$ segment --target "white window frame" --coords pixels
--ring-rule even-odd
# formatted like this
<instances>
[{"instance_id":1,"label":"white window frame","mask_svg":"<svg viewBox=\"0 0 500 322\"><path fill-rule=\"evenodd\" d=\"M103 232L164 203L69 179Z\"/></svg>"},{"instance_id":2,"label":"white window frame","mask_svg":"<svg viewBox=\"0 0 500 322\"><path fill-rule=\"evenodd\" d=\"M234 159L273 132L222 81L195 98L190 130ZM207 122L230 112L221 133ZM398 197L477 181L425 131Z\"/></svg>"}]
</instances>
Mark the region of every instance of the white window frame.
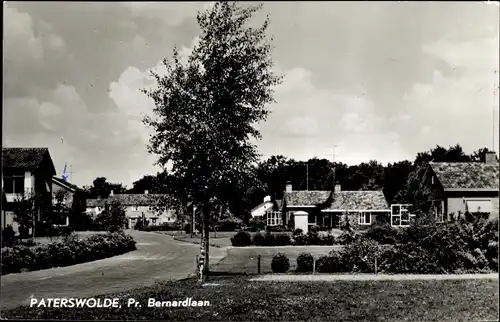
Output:
<instances>
[{"instance_id":1,"label":"white window frame","mask_svg":"<svg viewBox=\"0 0 500 322\"><path fill-rule=\"evenodd\" d=\"M444 200L432 200L432 204L435 221L438 223L442 223L445 222L445 218L446 216L445 211L445 207ZM438 202L442 203L441 204L441 212L442 213L438 214L438 208L436 204Z\"/></svg>"},{"instance_id":2,"label":"white window frame","mask_svg":"<svg viewBox=\"0 0 500 322\"><path fill-rule=\"evenodd\" d=\"M393 204L392 206L391 204L391 209L390 218L391 226L396 227L408 227L415 216L414 214L409 213L408 209L409 205L405 204ZM402 213L408 213L408 218L407 223L403 224L402 215ZM393 212L394 207L399 207L399 212L398 214L394 214L394 210ZM394 218L399 218L399 224L394 224Z\"/></svg>"},{"instance_id":3,"label":"white window frame","mask_svg":"<svg viewBox=\"0 0 500 322\"><path fill-rule=\"evenodd\" d=\"M277 212L271 211L266 213L266 218L267 216L266 222L267 226L276 226L281 225L282 217L280 216L282 216L281 212Z\"/></svg>"},{"instance_id":4,"label":"white window frame","mask_svg":"<svg viewBox=\"0 0 500 322\"><path fill-rule=\"evenodd\" d=\"M361 225L371 225L371 213L369 212L359 212L358 219L358 224ZM367 214L369 219L368 222L366 220L367 216Z\"/></svg>"}]
</instances>

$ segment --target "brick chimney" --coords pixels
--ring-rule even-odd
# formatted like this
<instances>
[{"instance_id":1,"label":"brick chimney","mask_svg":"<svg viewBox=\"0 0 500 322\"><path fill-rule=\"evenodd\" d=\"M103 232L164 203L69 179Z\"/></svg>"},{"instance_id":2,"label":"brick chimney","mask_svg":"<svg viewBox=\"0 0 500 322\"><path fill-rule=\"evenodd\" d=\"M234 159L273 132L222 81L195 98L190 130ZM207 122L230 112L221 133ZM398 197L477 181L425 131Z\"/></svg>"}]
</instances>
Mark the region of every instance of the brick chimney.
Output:
<instances>
[{"instance_id":1,"label":"brick chimney","mask_svg":"<svg viewBox=\"0 0 500 322\"><path fill-rule=\"evenodd\" d=\"M292 190L292 183L291 181L287 181L286 186L285 192L292 192L293 188Z\"/></svg>"},{"instance_id":2,"label":"brick chimney","mask_svg":"<svg viewBox=\"0 0 500 322\"><path fill-rule=\"evenodd\" d=\"M341 185L337 182L336 181L334 188L334 192L336 193L341 192Z\"/></svg>"},{"instance_id":3,"label":"brick chimney","mask_svg":"<svg viewBox=\"0 0 500 322\"><path fill-rule=\"evenodd\" d=\"M485 163L488 164L492 164L497 162L497 157L495 152L491 151L487 152L486 151L485 158Z\"/></svg>"},{"instance_id":4,"label":"brick chimney","mask_svg":"<svg viewBox=\"0 0 500 322\"><path fill-rule=\"evenodd\" d=\"M148 192L150 191L146 190L145 189L144 194L148 194Z\"/></svg>"}]
</instances>

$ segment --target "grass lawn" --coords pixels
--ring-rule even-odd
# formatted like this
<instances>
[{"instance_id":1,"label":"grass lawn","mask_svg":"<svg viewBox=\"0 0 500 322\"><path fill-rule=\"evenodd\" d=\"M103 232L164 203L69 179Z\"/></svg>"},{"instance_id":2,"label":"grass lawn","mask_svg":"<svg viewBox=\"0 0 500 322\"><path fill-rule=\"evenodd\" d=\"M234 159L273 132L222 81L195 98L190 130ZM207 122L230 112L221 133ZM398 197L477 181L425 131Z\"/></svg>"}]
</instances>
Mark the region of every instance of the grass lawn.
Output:
<instances>
[{"instance_id":1,"label":"grass lawn","mask_svg":"<svg viewBox=\"0 0 500 322\"><path fill-rule=\"evenodd\" d=\"M126 293L106 295L106 298L120 297L123 306L119 308L36 308L22 307L2 312L3 317L10 319L122 320L167 320L182 321L186 320L207 321L211 320L226 321L293 321L297 320L322 321L473 321L498 319L498 280L426 281L338 281L333 283L323 282L250 282L241 276L240 277L211 278L211 282L220 284L201 287L193 279L160 284ZM199 301L210 301L210 307L147 307L149 297L161 301L184 300L188 298ZM127 307L126 302L127 298L133 298L141 303L141 307Z\"/></svg>"},{"instance_id":2,"label":"grass lawn","mask_svg":"<svg viewBox=\"0 0 500 322\"><path fill-rule=\"evenodd\" d=\"M240 274L255 274L258 272L257 263L257 258L260 253L261 257L261 273L272 273L271 266L272 257L279 252L284 253L287 255L290 261L290 269L294 270L296 266L296 260L300 253L310 253L316 258L328 254L330 250L340 248L343 246L295 246L281 247L278 246L274 247L246 247L230 248L225 258L211 269L216 272Z\"/></svg>"}]
</instances>

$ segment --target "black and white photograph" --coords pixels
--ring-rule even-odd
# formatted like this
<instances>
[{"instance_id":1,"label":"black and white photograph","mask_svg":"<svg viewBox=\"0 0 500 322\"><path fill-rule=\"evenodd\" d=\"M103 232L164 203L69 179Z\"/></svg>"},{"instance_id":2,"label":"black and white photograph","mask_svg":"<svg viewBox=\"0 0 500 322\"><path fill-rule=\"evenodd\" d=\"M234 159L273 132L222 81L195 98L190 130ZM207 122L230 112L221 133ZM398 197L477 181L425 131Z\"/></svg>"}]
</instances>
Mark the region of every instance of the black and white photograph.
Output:
<instances>
[{"instance_id":1,"label":"black and white photograph","mask_svg":"<svg viewBox=\"0 0 500 322\"><path fill-rule=\"evenodd\" d=\"M500 1L410 2L316 1L85 2L5 1L3 7L3 51L1 249L0 319L14 320L295 321L499 321L499 166Z\"/></svg>"}]
</instances>

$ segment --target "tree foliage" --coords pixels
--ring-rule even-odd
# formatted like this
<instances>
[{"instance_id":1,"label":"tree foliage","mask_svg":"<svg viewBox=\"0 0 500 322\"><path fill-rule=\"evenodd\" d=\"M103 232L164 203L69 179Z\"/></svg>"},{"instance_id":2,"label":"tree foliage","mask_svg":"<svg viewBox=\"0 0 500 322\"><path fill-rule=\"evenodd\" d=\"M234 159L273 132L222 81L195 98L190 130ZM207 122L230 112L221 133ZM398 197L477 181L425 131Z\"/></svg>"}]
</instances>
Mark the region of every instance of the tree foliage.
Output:
<instances>
[{"instance_id":1,"label":"tree foliage","mask_svg":"<svg viewBox=\"0 0 500 322\"><path fill-rule=\"evenodd\" d=\"M171 161L172 167L171 173L177 189L171 192L181 199L188 199L206 207L226 207L235 188L244 185L252 171L251 164L257 161L257 152L250 139L261 138L255 124L265 119L269 113L267 105L273 102L273 86L279 83L281 79L272 72L271 45L266 36L269 18L258 28L245 27L250 19L262 6L241 7L235 3L217 2L212 8L198 14L197 19L202 33L186 63L182 61L178 50L174 48L172 60L164 59L166 74L152 73L157 82L157 87L143 92L155 101L154 118L150 117L144 120L155 132L150 141L149 151L158 155L158 164L164 166Z\"/></svg>"}]
</instances>

